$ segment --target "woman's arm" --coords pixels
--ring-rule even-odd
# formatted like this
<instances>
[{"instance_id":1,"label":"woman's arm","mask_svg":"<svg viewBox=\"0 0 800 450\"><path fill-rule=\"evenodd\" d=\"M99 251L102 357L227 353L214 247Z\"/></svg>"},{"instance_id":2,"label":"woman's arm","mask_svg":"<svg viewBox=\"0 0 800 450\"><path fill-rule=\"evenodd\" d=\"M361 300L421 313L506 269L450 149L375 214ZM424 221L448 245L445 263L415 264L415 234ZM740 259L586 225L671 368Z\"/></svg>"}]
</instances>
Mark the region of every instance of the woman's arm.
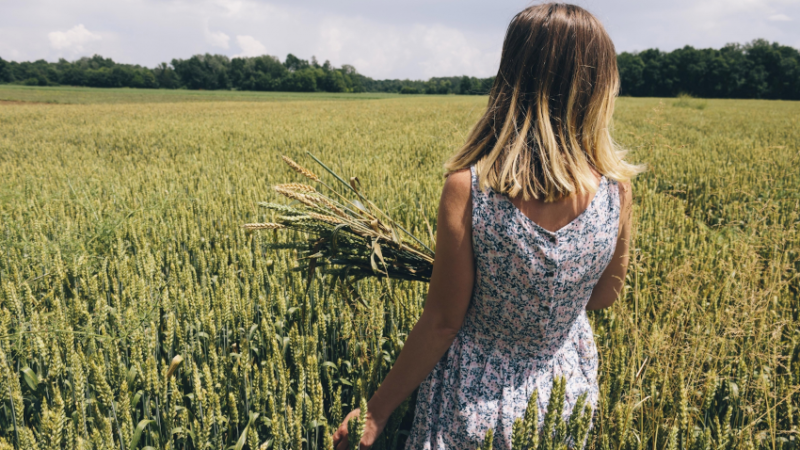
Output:
<instances>
[{"instance_id":1,"label":"woman's arm","mask_svg":"<svg viewBox=\"0 0 800 450\"><path fill-rule=\"evenodd\" d=\"M619 183L620 191L620 219L619 230L615 252L609 264L604 271L593 290L589 301L586 306L586 310L594 310L606 308L612 305L623 289L629 261L629 250L631 231L632 199L632 195L630 183Z\"/></svg>"},{"instance_id":2,"label":"woman's arm","mask_svg":"<svg viewBox=\"0 0 800 450\"><path fill-rule=\"evenodd\" d=\"M445 182L439 206L436 237L436 252L431 279L423 313L411 331L394 365L368 403L367 424L361 442L361 448L369 448L380 434L393 411L409 396L428 375L448 349L462 325L471 297L474 280L474 262L472 244L471 176L469 170L463 170L449 175ZM347 420L360 412L356 410L348 415L333 436L335 448L339 450L345 449L347 444Z\"/></svg>"}]
</instances>

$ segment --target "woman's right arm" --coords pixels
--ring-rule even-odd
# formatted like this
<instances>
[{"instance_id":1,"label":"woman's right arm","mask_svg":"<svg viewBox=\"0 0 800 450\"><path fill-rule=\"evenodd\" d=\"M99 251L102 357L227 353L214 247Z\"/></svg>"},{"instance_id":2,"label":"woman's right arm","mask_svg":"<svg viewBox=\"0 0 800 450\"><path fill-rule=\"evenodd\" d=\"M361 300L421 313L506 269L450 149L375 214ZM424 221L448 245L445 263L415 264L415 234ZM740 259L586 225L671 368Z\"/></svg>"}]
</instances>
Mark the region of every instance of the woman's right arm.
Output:
<instances>
[{"instance_id":1,"label":"woman's right arm","mask_svg":"<svg viewBox=\"0 0 800 450\"><path fill-rule=\"evenodd\" d=\"M445 182L439 207L436 236L436 255L423 313L409 334L396 361L368 403L367 421L359 448L369 448L381 433L391 414L426 378L450 347L462 325L471 300L475 272L472 239L471 175L469 169L449 174ZM335 448L344 450L349 444L347 422L361 411L355 408L343 421L333 436Z\"/></svg>"},{"instance_id":2,"label":"woman's right arm","mask_svg":"<svg viewBox=\"0 0 800 450\"><path fill-rule=\"evenodd\" d=\"M589 301L586 306L586 310L594 310L606 308L612 305L623 289L629 261L629 249L631 233L632 195L630 182L619 183L620 193L620 221L616 249L611 261L604 271L593 290Z\"/></svg>"}]
</instances>

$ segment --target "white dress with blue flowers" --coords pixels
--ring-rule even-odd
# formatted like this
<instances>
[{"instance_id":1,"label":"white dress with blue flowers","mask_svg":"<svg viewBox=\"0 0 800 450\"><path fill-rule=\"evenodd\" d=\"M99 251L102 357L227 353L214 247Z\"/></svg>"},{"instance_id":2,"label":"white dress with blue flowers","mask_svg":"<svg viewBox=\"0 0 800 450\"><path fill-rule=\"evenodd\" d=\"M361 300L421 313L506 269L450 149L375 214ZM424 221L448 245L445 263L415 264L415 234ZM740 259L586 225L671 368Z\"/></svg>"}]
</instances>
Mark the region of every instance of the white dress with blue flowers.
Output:
<instances>
[{"instance_id":1,"label":"white dress with blue flowers","mask_svg":"<svg viewBox=\"0 0 800 450\"><path fill-rule=\"evenodd\" d=\"M569 224L555 232L542 228L513 205L508 197L492 190L480 191L473 166L472 171L472 227L476 274L472 298L462 327L449 349L419 387L414 421L406 446L406 450L429 449L467 450L479 448L488 428L494 431L493 449L510 449L514 418L523 417L530 395L537 389L540 425L546 410L554 377L563 375L567 378L564 418L568 417L579 395L586 392L593 410L596 406L598 394L597 375L598 365L597 352L585 308L594 287L613 256L618 233L620 208L618 183L603 176L588 208Z\"/></svg>"}]
</instances>

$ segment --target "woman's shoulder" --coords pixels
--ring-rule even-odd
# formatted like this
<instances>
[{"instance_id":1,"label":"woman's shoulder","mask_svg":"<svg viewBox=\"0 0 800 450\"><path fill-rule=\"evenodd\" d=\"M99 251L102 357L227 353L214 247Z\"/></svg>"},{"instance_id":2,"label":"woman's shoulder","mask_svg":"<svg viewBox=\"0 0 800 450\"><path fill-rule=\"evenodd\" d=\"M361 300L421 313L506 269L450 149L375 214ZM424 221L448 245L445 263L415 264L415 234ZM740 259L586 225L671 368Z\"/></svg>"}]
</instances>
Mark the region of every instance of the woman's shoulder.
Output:
<instances>
[{"instance_id":1,"label":"woman's shoulder","mask_svg":"<svg viewBox=\"0 0 800 450\"><path fill-rule=\"evenodd\" d=\"M471 194L472 178L470 168L466 168L460 170L448 173L442 191L441 202L445 205L452 207L456 205L462 205L469 206L470 202Z\"/></svg>"},{"instance_id":2,"label":"woman's shoulder","mask_svg":"<svg viewBox=\"0 0 800 450\"><path fill-rule=\"evenodd\" d=\"M632 186L630 180L623 181L614 181L617 185L619 190L620 200L621 205L631 204L632 198Z\"/></svg>"},{"instance_id":3,"label":"woman's shoulder","mask_svg":"<svg viewBox=\"0 0 800 450\"><path fill-rule=\"evenodd\" d=\"M619 191L620 203L622 204L626 201L630 201L632 196L632 191L631 180L627 180L621 181L611 178L607 176L604 176L609 186Z\"/></svg>"},{"instance_id":4,"label":"woman's shoulder","mask_svg":"<svg viewBox=\"0 0 800 450\"><path fill-rule=\"evenodd\" d=\"M464 193L469 194L471 190L472 182L472 174L470 168L466 168L454 171L447 174L442 194L447 193L451 195L464 195Z\"/></svg>"}]
</instances>

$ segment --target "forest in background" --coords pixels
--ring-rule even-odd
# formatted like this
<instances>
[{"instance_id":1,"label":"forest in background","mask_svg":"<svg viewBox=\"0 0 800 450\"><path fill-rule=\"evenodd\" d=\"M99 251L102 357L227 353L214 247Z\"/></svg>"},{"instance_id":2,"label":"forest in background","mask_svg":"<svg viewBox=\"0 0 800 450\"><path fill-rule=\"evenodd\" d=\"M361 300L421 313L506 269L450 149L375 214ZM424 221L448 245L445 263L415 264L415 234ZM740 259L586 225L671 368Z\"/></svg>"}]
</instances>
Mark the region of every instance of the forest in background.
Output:
<instances>
[{"instance_id":1,"label":"forest in background","mask_svg":"<svg viewBox=\"0 0 800 450\"><path fill-rule=\"evenodd\" d=\"M332 66L328 60L321 64L313 56L309 62L290 53L283 61L274 56L240 57L230 58L224 55L199 54L186 59L175 59L152 68L115 62L111 59L96 55L75 60L21 62L7 61L0 57L0 83L46 86L68 85L73 86L260 91L315 92L381 92L407 94L438 94L487 95L495 77L481 78L467 76L437 77L426 80L373 79L357 72L352 65ZM617 56L621 81L620 95L639 97L671 97L682 94L706 98L747 98L800 100L800 52L792 47L757 39L745 44L729 44L720 49L698 49L688 46L668 52L652 49L636 52L623 52Z\"/></svg>"}]
</instances>

